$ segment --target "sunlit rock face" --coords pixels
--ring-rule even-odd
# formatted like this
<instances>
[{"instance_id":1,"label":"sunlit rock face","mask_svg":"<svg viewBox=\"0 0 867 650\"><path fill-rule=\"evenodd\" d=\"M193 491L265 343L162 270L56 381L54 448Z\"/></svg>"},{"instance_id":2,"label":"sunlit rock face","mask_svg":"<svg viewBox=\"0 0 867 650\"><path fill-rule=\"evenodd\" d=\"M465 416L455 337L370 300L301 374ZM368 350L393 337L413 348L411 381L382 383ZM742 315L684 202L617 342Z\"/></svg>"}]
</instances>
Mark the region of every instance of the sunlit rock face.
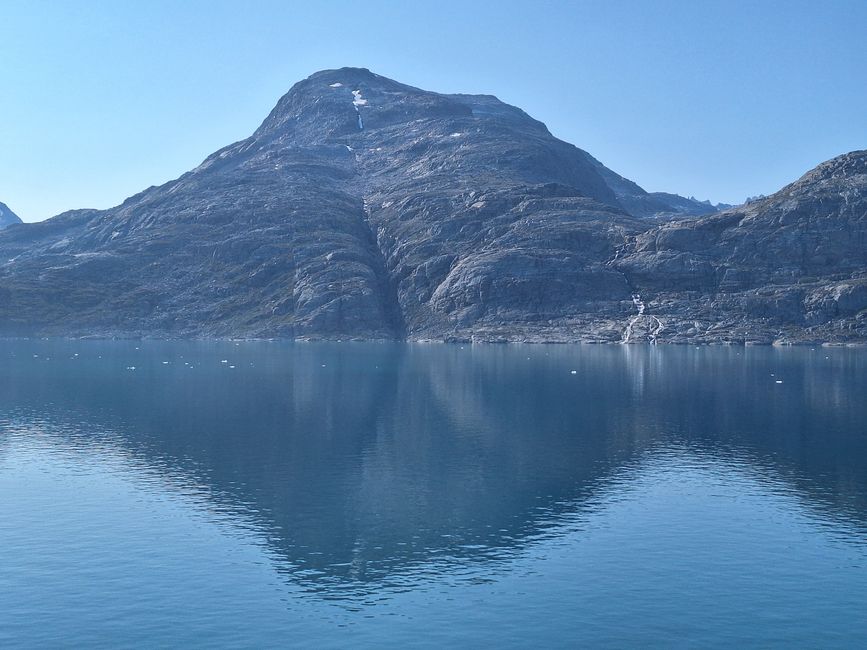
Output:
<instances>
[{"instance_id":1,"label":"sunlit rock face","mask_svg":"<svg viewBox=\"0 0 867 650\"><path fill-rule=\"evenodd\" d=\"M489 95L443 95L407 86L359 68L322 71L293 86L251 137L217 151L192 171L160 187L152 187L109 210L70 211L45 222L8 229L0 236L0 335L214 337L386 338L484 340L700 341L826 337L835 340L862 338L860 273L864 255L863 162L857 153L831 162L772 197L720 213L713 206L667 193L648 193L581 150L553 137L542 123Z\"/></svg>"},{"instance_id":2,"label":"sunlit rock face","mask_svg":"<svg viewBox=\"0 0 867 650\"><path fill-rule=\"evenodd\" d=\"M10 225L21 223L21 219L4 203L0 202L0 230Z\"/></svg>"},{"instance_id":3,"label":"sunlit rock face","mask_svg":"<svg viewBox=\"0 0 867 650\"><path fill-rule=\"evenodd\" d=\"M856 151L826 162L771 196L698 220L672 222L636 236L630 252L615 264L653 299L652 306L657 315L670 323L672 338L725 339L765 342L859 341L867 339L867 151Z\"/></svg>"}]
</instances>

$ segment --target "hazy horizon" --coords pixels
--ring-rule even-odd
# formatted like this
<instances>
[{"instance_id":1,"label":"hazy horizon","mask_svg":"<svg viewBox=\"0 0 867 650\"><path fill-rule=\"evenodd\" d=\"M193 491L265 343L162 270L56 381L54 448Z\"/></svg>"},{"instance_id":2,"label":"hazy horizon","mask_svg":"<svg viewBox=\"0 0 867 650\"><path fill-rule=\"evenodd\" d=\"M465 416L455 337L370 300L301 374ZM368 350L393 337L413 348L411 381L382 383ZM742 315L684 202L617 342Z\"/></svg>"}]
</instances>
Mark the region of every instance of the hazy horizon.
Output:
<instances>
[{"instance_id":1,"label":"hazy horizon","mask_svg":"<svg viewBox=\"0 0 867 650\"><path fill-rule=\"evenodd\" d=\"M224 2L156 3L126 8L105 3L36 4L4 2L4 25L0 30L0 56L17 63L0 70L0 131L5 155L0 158L0 199L26 221L38 221L75 207L109 208L151 185L164 183L195 167L211 152L250 135L291 85L321 69L358 66L411 85L439 92L490 93L543 121L555 136L574 144L649 191L667 191L714 202L739 203L748 196L772 193L826 159L867 146L867 126L859 114L867 98L866 85L857 83L867 63L859 27L867 23L867 5L842 0L818 6L794 2L784 14L768 3L732 12L728 4L668 2L649 6L638 3L550 3L541 8L504 3L491 8L444 2L435 7L396 7L373 1L361 7L341 2L312 6L260 1L252 10Z\"/></svg>"}]
</instances>

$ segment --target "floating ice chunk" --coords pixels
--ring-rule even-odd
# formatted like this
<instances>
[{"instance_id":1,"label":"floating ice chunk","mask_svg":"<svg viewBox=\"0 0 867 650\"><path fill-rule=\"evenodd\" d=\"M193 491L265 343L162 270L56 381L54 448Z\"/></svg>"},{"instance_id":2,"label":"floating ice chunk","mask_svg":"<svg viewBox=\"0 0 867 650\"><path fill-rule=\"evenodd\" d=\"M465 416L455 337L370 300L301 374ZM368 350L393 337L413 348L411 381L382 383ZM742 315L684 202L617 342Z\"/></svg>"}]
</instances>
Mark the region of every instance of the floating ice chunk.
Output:
<instances>
[{"instance_id":1,"label":"floating ice chunk","mask_svg":"<svg viewBox=\"0 0 867 650\"><path fill-rule=\"evenodd\" d=\"M231 369L235 369L236 366L234 365L229 365L228 367Z\"/></svg>"},{"instance_id":2,"label":"floating ice chunk","mask_svg":"<svg viewBox=\"0 0 867 650\"><path fill-rule=\"evenodd\" d=\"M337 82L330 84L329 87L333 88L337 88L342 87L343 84L339 82Z\"/></svg>"},{"instance_id":3,"label":"floating ice chunk","mask_svg":"<svg viewBox=\"0 0 867 650\"><path fill-rule=\"evenodd\" d=\"M783 380L776 380L775 383L778 384L782 384L783 382Z\"/></svg>"},{"instance_id":4,"label":"floating ice chunk","mask_svg":"<svg viewBox=\"0 0 867 650\"><path fill-rule=\"evenodd\" d=\"M577 375L577 370L571 370L571 373L569 374L576 375Z\"/></svg>"}]
</instances>

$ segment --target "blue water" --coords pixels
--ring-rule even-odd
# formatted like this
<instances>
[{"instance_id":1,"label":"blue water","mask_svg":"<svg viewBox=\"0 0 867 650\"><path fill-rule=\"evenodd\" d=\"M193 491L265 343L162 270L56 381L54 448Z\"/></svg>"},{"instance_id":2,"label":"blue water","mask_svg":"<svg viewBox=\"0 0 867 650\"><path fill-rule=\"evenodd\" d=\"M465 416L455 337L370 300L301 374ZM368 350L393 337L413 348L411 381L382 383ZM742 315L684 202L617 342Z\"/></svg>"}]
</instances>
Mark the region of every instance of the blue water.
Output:
<instances>
[{"instance_id":1,"label":"blue water","mask_svg":"<svg viewBox=\"0 0 867 650\"><path fill-rule=\"evenodd\" d=\"M864 647L867 643L867 351L840 349L707 348L623 346L489 346L362 344L85 342L0 342L0 647L487 647Z\"/></svg>"}]
</instances>

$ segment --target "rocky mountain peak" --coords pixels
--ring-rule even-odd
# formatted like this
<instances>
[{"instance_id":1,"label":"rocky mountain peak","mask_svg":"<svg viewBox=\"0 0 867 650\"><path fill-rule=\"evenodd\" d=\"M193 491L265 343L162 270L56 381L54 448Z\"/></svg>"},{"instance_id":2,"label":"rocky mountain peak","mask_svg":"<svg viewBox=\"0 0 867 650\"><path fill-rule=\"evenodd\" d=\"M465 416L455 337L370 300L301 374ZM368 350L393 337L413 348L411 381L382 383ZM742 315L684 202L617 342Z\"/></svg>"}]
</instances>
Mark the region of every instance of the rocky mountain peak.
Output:
<instances>
[{"instance_id":1,"label":"rocky mountain peak","mask_svg":"<svg viewBox=\"0 0 867 650\"><path fill-rule=\"evenodd\" d=\"M823 218L865 220L863 197L867 191L867 150L848 152L824 162L807 172L802 177L773 194L746 203L749 219L769 218L790 224L796 221L808 222Z\"/></svg>"},{"instance_id":2,"label":"rocky mountain peak","mask_svg":"<svg viewBox=\"0 0 867 650\"><path fill-rule=\"evenodd\" d=\"M867 182L867 150L859 150L840 155L819 165L802 176L794 185L819 184L843 180L848 183L857 182Z\"/></svg>"},{"instance_id":3,"label":"rocky mountain peak","mask_svg":"<svg viewBox=\"0 0 867 650\"><path fill-rule=\"evenodd\" d=\"M367 128L371 128L433 116L469 116L472 112L469 108L445 96L415 88L373 73L364 68L342 68L321 71L296 84L283 96L255 134L254 138L273 137L284 138L288 136L300 144L323 144L333 139L352 135Z\"/></svg>"},{"instance_id":4,"label":"rocky mountain peak","mask_svg":"<svg viewBox=\"0 0 867 650\"><path fill-rule=\"evenodd\" d=\"M473 164L497 165L500 179L534 184L554 182L573 189L576 193L622 209L637 217L702 215L717 211L713 206L671 194L651 194L602 165L588 153L553 137L543 123L490 95L442 94L403 84L363 68L344 68L320 71L295 84L280 100L252 137L224 148L207 159L195 172L239 167L250 169L280 169L286 166L288 156L296 166L299 152L303 150L311 164L336 164L344 174L355 174L368 164L432 157L437 161L433 166L411 165L415 174L445 173L450 168L453 182L472 183ZM386 174L378 174L383 181L395 181ZM465 164L454 166L462 158Z\"/></svg>"},{"instance_id":5,"label":"rocky mountain peak","mask_svg":"<svg viewBox=\"0 0 867 650\"><path fill-rule=\"evenodd\" d=\"M864 152L854 152L824 164L770 197L719 214L713 206L674 194L650 193L604 166L588 153L554 137L541 122L489 95L440 94L405 85L360 68L320 71L292 87L252 136L215 152L191 173L135 195L113 209L69 212L42 223L7 229L0 234L0 335L94 335L412 338L416 339L654 341L778 340L784 337L867 338L867 181Z\"/></svg>"},{"instance_id":6,"label":"rocky mountain peak","mask_svg":"<svg viewBox=\"0 0 867 650\"><path fill-rule=\"evenodd\" d=\"M15 224L22 223L22 220L4 203L0 202L0 228L4 228L10 225Z\"/></svg>"}]
</instances>

